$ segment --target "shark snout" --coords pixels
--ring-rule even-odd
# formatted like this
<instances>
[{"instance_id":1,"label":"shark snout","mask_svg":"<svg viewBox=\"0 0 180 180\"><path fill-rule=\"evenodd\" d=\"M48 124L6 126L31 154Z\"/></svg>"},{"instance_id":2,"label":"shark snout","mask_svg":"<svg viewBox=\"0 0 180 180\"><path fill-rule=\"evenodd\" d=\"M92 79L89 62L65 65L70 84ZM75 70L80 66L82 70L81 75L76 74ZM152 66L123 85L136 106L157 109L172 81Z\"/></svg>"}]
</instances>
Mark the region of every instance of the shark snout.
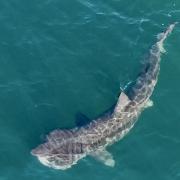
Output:
<instances>
[{"instance_id":1,"label":"shark snout","mask_svg":"<svg viewBox=\"0 0 180 180\"><path fill-rule=\"evenodd\" d=\"M31 154L35 156L43 156L49 154L49 150L47 145L46 144L42 144L40 145L31 151Z\"/></svg>"}]
</instances>

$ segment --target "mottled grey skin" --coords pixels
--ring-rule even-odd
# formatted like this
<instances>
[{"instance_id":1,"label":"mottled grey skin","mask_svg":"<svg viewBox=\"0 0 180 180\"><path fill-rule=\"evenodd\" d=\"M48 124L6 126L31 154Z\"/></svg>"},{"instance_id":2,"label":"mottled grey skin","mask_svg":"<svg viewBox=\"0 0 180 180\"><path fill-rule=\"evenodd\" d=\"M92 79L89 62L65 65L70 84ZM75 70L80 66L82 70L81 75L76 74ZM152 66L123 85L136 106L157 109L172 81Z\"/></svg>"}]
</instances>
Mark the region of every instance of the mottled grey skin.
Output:
<instances>
[{"instance_id":1,"label":"mottled grey skin","mask_svg":"<svg viewBox=\"0 0 180 180\"><path fill-rule=\"evenodd\" d=\"M123 92L122 92L114 109L112 113L107 113L85 126L68 130L55 130L47 136L47 142L38 146L37 148L33 149L31 153L36 156L37 156L41 163L47 166L57 169L61 169L63 170L69 168L79 160L87 155L91 155L96 157L107 165L112 166L114 165L114 160L112 159L112 155L105 150L106 146L110 145L119 140L132 128L143 109L148 105L149 99L153 92L155 86L157 82L160 68L160 56L163 51L163 43L167 36L173 29L176 23L170 25L165 32L160 34L158 40L152 47L149 54L149 57L143 69L138 77L135 82L132 88L128 91L128 96Z\"/></svg>"}]
</instances>

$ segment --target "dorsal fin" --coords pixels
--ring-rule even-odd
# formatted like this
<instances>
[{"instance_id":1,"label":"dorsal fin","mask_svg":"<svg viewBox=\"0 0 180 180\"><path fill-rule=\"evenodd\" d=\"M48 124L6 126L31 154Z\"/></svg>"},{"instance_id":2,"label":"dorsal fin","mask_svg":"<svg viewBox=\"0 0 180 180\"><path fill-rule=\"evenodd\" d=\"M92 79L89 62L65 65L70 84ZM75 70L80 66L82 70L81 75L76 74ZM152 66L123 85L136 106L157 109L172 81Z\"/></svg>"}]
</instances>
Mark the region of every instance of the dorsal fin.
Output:
<instances>
[{"instance_id":1,"label":"dorsal fin","mask_svg":"<svg viewBox=\"0 0 180 180\"><path fill-rule=\"evenodd\" d=\"M118 103L120 103L121 106L126 106L130 101L129 97L122 91L119 98Z\"/></svg>"},{"instance_id":2,"label":"dorsal fin","mask_svg":"<svg viewBox=\"0 0 180 180\"><path fill-rule=\"evenodd\" d=\"M131 101L127 95L122 91L119 97L117 104L115 108L115 112L118 112L119 111L131 102Z\"/></svg>"}]
</instances>

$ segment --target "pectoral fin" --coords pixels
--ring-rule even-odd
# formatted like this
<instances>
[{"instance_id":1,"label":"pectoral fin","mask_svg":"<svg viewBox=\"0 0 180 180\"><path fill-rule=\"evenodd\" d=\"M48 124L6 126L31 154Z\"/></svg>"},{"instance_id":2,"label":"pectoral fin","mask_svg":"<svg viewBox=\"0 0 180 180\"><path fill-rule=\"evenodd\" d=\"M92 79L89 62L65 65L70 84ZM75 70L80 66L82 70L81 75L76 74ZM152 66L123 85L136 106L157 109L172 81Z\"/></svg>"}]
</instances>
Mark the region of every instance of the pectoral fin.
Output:
<instances>
[{"instance_id":1,"label":"pectoral fin","mask_svg":"<svg viewBox=\"0 0 180 180\"><path fill-rule=\"evenodd\" d=\"M98 150L91 153L90 155L93 157L97 160L101 162L107 166L114 167L115 165L115 160L113 158L112 154L107 151L108 150L102 149L100 150Z\"/></svg>"}]
</instances>

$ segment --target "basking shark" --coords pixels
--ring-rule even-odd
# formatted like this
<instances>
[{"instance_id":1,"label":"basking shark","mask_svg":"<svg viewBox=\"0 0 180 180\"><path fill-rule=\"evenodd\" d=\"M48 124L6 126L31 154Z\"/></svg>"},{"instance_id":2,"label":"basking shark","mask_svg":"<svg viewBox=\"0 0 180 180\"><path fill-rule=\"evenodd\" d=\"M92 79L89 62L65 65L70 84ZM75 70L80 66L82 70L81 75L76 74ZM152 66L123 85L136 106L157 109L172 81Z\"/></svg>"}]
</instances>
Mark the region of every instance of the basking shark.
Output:
<instances>
[{"instance_id":1,"label":"basking shark","mask_svg":"<svg viewBox=\"0 0 180 180\"><path fill-rule=\"evenodd\" d=\"M136 122L138 117L144 109L152 105L153 104L150 98L153 92L155 86L157 82L160 69L160 58L162 53L165 52L163 45L164 41L171 32L177 23L173 23L167 28L165 32L159 34L156 42L150 50L149 55L140 73L137 78L127 92L122 90L120 95L115 106L112 111L107 112L101 116L94 120L93 120L88 124L80 127L76 127L72 129L58 129L51 132L46 138L46 142L40 145L31 151L32 155L36 156L42 164L52 168L57 169L65 170L69 168L73 165L77 163L77 161L83 158L88 155L92 156L102 162L108 166L114 166L115 162L111 153L106 150L106 147L118 141L124 137L132 128Z\"/></svg>"}]
</instances>

